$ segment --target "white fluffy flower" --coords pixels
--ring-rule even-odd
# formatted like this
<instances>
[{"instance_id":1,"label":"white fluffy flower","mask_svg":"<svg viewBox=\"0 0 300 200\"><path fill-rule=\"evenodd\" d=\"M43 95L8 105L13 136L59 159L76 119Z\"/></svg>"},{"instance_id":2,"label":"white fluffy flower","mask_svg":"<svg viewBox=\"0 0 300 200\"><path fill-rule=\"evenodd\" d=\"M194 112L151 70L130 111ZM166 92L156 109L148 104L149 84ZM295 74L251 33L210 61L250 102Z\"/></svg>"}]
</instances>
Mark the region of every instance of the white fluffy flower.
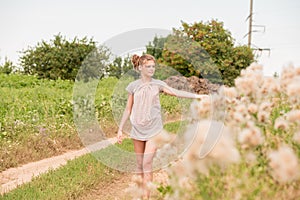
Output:
<instances>
[{"instance_id":1,"label":"white fluffy flower","mask_svg":"<svg viewBox=\"0 0 300 200\"><path fill-rule=\"evenodd\" d=\"M223 87L223 93L226 98L233 99L237 97L238 95L237 91L235 87Z\"/></svg>"},{"instance_id":2,"label":"white fluffy flower","mask_svg":"<svg viewBox=\"0 0 300 200\"><path fill-rule=\"evenodd\" d=\"M256 104L252 103L250 104L249 104L248 108L248 112L252 114L257 113L258 109L258 106Z\"/></svg>"},{"instance_id":3,"label":"white fluffy flower","mask_svg":"<svg viewBox=\"0 0 300 200\"><path fill-rule=\"evenodd\" d=\"M295 122L300 123L300 110L293 110L287 113L287 120L289 120L291 122Z\"/></svg>"},{"instance_id":4,"label":"white fluffy flower","mask_svg":"<svg viewBox=\"0 0 300 200\"><path fill-rule=\"evenodd\" d=\"M265 111L259 111L257 117L258 117L258 121L263 123L267 123L269 120L270 113Z\"/></svg>"},{"instance_id":5,"label":"white fluffy flower","mask_svg":"<svg viewBox=\"0 0 300 200\"><path fill-rule=\"evenodd\" d=\"M269 153L268 158L270 159L269 166L270 166L272 170L271 172L272 176L280 182L286 182L294 180L298 178L299 174L299 168L298 161L297 157L291 148L287 146L285 146L280 148L276 151Z\"/></svg>"},{"instance_id":6,"label":"white fluffy flower","mask_svg":"<svg viewBox=\"0 0 300 200\"><path fill-rule=\"evenodd\" d=\"M299 131L295 133L293 137L294 141L295 141L300 144L300 131Z\"/></svg>"},{"instance_id":7,"label":"white fluffy flower","mask_svg":"<svg viewBox=\"0 0 300 200\"><path fill-rule=\"evenodd\" d=\"M278 117L275 121L274 128L277 129L287 130L289 126L288 122L282 117Z\"/></svg>"},{"instance_id":8,"label":"white fluffy flower","mask_svg":"<svg viewBox=\"0 0 300 200\"><path fill-rule=\"evenodd\" d=\"M291 103L300 103L300 76L296 77L288 84L290 85L287 85L287 94L289 99Z\"/></svg>"},{"instance_id":9,"label":"white fluffy flower","mask_svg":"<svg viewBox=\"0 0 300 200\"><path fill-rule=\"evenodd\" d=\"M216 164L222 167L226 167L228 164L238 162L240 158L238 150L236 149L234 141L232 137L231 129L230 129L220 122L206 120L190 125L187 132L185 134L185 141L191 144L184 155L184 165L186 166L186 170L191 174L195 172L199 172L207 174L209 168L212 164Z\"/></svg>"},{"instance_id":10,"label":"white fluffy flower","mask_svg":"<svg viewBox=\"0 0 300 200\"><path fill-rule=\"evenodd\" d=\"M257 127L249 127L251 128L246 128L240 133L239 133L238 137L238 141L242 144L244 148L256 146L263 143L264 139L264 138L259 128Z\"/></svg>"},{"instance_id":11,"label":"white fluffy flower","mask_svg":"<svg viewBox=\"0 0 300 200\"><path fill-rule=\"evenodd\" d=\"M198 120L209 117L212 111L212 100L209 96L201 98L201 101L195 100L191 103L190 110L192 119L197 121Z\"/></svg>"}]
</instances>

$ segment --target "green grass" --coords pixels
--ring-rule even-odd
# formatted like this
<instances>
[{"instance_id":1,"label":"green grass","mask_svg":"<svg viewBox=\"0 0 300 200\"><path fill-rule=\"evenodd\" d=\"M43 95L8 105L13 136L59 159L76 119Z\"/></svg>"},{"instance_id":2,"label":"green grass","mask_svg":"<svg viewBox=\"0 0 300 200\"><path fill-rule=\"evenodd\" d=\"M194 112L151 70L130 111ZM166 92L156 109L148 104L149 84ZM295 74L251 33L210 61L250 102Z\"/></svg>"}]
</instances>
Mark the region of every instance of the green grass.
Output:
<instances>
[{"instance_id":1,"label":"green grass","mask_svg":"<svg viewBox=\"0 0 300 200\"><path fill-rule=\"evenodd\" d=\"M31 199L39 200L54 199L75 199L81 196L95 188L101 185L109 184L111 182L116 178L120 177L123 174L118 171L106 166L99 161L95 156L88 154L70 161L64 166L57 169L41 175L35 178L30 182L23 185L0 197L1 200ZM127 151L132 151L133 149L131 140L125 139L121 145L117 144L104 149L97 152L97 155L108 156L106 157L112 156L112 151L113 147Z\"/></svg>"},{"instance_id":2,"label":"green grass","mask_svg":"<svg viewBox=\"0 0 300 200\"><path fill-rule=\"evenodd\" d=\"M63 80L54 80L39 79L34 76L15 74L8 75L0 74L0 161L1 159L0 171L23 164L60 154L68 150L82 147L73 118L73 92L74 82ZM102 130L106 133L106 137L113 137L118 127L115 121L118 121L124 108L126 103L127 93L125 90L126 84L125 85L116 78L107 78L94 82L89 83L97 86L95 94L90 94L95 96L94 112L91 116L98 120ZM183 104L173 97L161 95L162 107L166 115L173 115L181 111ZM80 91L82 95L90 85L78 83ZM80 103L85 102L91 103L92 98L83 95ZM89 111L88 106L81 104L82 113Z\"/></svg>"},{"instance_id":3,"label":"green grass","mask_svg":"<svg viewBox=\"0 0 300 200\"><path fill-rule=\"evenodd\" d=\"M188 125L188 121L186 120L184 121L177 121L164 124L164 129L170 133L179 133L185 130L186 126Z\"/></svg>"}]
</instances>

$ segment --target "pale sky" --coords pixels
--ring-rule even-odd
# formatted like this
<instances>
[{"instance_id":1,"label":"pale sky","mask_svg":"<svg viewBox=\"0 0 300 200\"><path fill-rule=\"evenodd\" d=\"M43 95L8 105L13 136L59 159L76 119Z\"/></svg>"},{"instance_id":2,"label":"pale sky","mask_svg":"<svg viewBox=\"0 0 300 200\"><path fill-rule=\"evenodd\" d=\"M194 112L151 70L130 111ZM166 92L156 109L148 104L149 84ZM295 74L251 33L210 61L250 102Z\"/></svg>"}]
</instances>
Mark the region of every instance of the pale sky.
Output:
<instances>
[{"instance_id":1,"label":"pale sky","mask_svg":"<svg viewBox=\"0 0 300 200\"><path fill-rule=\"evenodd\" d=\"M246 21L249 14L250 6L250 0L210 0L206 1L202 0L155 0L149 1L135 0L25 0L0 0L0 52L1 64L6 56L15 63L18 63L19 51L26 49L30 46L34 46L39 42L43 40L49 41L55 35L59 33L69 39L73 39L76 35L80 38L85 36L92 38L100 44L116 36L126 32L144 28L153 28L169 30L181 27L181 21L192 23L201 21L206 22L212 19L216 19L223 22L226 29L230 31L237 44L247 44L248 21ZM300 57L299 53L300 45L300 24L299 20L300 14L300 0L253 0L253 25L261 25L265 26L265 33L261 27L253 27L254 30L259 31L252 34L252 46L265 49L270 49L270 56L268 51L264 51L259 54L258 62L264 66L264 71L266 75L272 75L276 72L280 72L282 67L293 63L295 67L300 67Z\"/></svg>"}]
</instances>

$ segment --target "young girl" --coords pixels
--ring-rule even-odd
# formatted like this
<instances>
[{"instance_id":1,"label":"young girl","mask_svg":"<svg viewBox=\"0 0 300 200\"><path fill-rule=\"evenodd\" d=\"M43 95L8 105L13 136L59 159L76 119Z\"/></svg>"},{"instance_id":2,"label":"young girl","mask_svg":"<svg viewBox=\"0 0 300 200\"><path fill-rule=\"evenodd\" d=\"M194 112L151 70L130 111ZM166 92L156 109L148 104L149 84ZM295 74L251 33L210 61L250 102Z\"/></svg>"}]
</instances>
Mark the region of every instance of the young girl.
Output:
<instances>
[{"instance_id":1,"label":"young girl","mask_svg":"<svg viewBox=\"0 0 300 200\"><path fill-rule=\"evenodd\" d=\"M151 78L153 77L155 70L155 58L148 54L146 54L141 56L133 55L131 60L134 66L134 69L140 71L140 79L134 81L129 84L126 89L128 92L128 98L126 108L123 114L120 124L117 137L118 143L122 143L122 130L125 123L130 116L131 125L132 125L130 136L132 138L137 159L137 172L142 176L144 187L145 188L148 182L152 181L152 162L157 148L151 138L160 132L163 128L163 124L161 114L161 108L159 98L159 93L162 92L169 95L185 98L190 98L199 99L204 95L199 95L174 89L168 86L165 82ZM149 199L149 191L145 189L145 197Z\"/></svg>"}]
</instances>

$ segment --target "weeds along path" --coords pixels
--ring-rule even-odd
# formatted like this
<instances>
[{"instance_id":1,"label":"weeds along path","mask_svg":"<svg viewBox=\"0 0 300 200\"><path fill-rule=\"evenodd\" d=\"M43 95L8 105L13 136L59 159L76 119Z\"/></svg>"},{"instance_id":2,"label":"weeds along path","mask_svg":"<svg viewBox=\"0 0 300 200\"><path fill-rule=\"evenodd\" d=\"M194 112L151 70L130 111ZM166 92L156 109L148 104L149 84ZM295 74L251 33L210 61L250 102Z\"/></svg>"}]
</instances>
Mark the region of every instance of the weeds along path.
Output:
<instances>
[{"instance_id":1,"label":"weeds along path","mask_svg":"<svg viewBox=\"0 0 300 200\"><path fill-rule=\"evenodd\" d=\"M83 148L85 149L71 151L58 156L56 156L35 162L29 163L19 167L8 169L0 173L0 185L1 183L0 192L2 194L8 192L11 190L24 183L30 182L32 178L46 172L51 169L55 169L67 163L67 161L88 153L91 151L99 150L106 147L111 144L116 143L116 138L111 138L106 140L105 140L92 145L87 148Z\"/></svg>"}]
</instances>

